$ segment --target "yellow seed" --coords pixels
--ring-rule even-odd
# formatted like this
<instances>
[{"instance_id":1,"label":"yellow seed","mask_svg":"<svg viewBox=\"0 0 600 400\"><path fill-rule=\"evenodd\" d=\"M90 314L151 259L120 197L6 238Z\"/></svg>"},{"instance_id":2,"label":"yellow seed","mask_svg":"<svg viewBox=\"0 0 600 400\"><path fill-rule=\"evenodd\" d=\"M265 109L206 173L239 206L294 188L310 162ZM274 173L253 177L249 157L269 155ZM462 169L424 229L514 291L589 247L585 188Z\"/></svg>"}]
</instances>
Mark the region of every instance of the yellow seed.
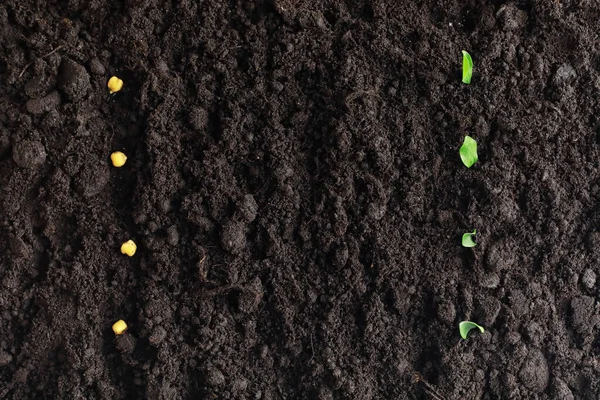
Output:
<instances>
[{"instance_id":1,"label":"yellow seed","mask_svg":"<svg viewBox=\"0 0 600 400\"><path fill-rule=\"evenodd\" d=\"M135 243L131 240L128 240L122 244L121 249L122 254L125 254L131 257L135 254L137 247Z\"/></svg>"},{"instance_id":2,"label":"yellow seed","mask_svg":"<svg viewBox=\"0 0 600 400\"><path fill-rule=\"evenodd\" d=\"M112 327L113 330L116 335L120 335L124 333L127 329L128 328L126 322L122 320L119 320L113 324Z\"/></svg>"},{"instance_id":3,"label":"yellow seed","mask_svg":"<svg viewBox=\"0 0 600 400\"><path fill-rule=\"evenodd\" d=\"M112 94L115 93L121 90L123 86L123 81L117 77L113 75L109 80L107 85L111 95Z\"/></svg>"},{"instance_id":4,"label":"yellow seed","mask_svg":"<svg viewBox=\"0 0 600 400\"><path fill-rule=\"evenodd\" d=\"M121 167L125 164L127 160L127 156L123 153L119 151L111 153L111 160L114 167Z\"/></svg>"}]
</instances>

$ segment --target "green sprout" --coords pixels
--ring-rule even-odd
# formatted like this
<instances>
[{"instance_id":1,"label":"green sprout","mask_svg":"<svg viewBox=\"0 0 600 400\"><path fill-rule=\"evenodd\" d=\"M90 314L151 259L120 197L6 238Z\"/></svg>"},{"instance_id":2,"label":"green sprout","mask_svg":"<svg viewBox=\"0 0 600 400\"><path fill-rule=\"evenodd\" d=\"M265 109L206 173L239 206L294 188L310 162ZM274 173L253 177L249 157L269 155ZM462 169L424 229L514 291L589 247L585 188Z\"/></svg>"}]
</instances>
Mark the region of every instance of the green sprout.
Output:
<instances>
[{"instance_id":1,"label":"green sprout","mask_svg":"<svg viewBox=\"0 0 600 400\"><path fill-rule=\"evenodd\" d=\"M478 161L477 147L477 143L474 139L469 136L465 136L464 142L463 143L459 150L461 159L464 165L469 168Z\"/></svg>"},{"instance_id":2,"label":"green sprout","mask_svg":"<svg viewBox=\"0 0 600 400\"><path fill-rule=\"evenodd\" d=\"M471 83L473 64L471 56L467 52L463 50L462 53L463 57L462 78L462 82L466 84L470 84Z\"/></svg>"},{"instance_id":3,"label":"green sprout","mask_svg":"<svg viewBox=\"0 0 600 400\"><path fill-rule=\"evenodd\" d=\"M476 235L476 229L471 233L464 233L462 236L462 246L467 248L471 248L476 246L476 244L474 240L474 236Z\"/></svg>"},{"instance_id":4,"label":"green sprout","mask_svg":"<svg viewBox=\"0 0 600 400\"><path fill-rule=\"evenodd\" d=\"M460 334L463 339L467 339L469 332L473 329L478 328L482 334L484 332L484 328L481 326L473 322L467 321L463 321L459 323L459 330Z\"/></svg>"}]
</instances>

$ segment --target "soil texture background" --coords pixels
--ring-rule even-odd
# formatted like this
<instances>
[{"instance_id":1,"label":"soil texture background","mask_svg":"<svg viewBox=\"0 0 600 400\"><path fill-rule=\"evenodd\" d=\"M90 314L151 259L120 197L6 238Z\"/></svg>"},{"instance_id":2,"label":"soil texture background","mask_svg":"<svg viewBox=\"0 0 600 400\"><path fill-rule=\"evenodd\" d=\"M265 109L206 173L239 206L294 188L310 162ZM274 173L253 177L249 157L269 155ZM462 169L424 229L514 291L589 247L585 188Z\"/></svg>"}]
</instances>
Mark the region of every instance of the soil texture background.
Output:
<instances>
[{"instance_id":1,"label":"soil texture background","mask_svg":"<svg viewBox=\"0 0 600 400\"><path fill-rule=\"evenodd\" d=\"M597 399L600 394L600 319L598 269L600 258L600 41L599 34L600 6L596 0L461 1L457 0L226 0L3 0L0 13L0 399ZM479 141L479 163L467 170L457 152L466 134ZM461 84L461 49L474 57L473 84ZM458 334L459 321L475 320L487 329L463 341ZM110 97L105 84L113 74L125 80L124 90ZM120 254L119 245L130 238L139 245L134 258ZM114 169L108 156L119 149L129 157L124 167ZM477 229L476 248L460 247L461 234ZM130 325L125 335L115 336L110 326L120 318Z\"/></svg>"}]
</instances>

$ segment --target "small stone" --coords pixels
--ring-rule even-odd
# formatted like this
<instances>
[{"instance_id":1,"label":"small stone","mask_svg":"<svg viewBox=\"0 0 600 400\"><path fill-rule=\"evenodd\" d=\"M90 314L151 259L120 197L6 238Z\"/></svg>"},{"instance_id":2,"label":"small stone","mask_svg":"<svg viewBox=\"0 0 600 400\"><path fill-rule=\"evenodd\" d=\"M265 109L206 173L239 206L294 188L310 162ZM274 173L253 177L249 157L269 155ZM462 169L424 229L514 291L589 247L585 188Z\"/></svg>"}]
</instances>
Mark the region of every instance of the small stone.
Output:
<instances>
[{"instance_id":1,"label":"small stone","mask_svg":"<svg viewBox=\"0 0 600 400\"><path fill-rule=\"evenodd\" d=\"M585 332L589 330L593 324L591 320L594 313L594 298L587 296L580 296L572 299L571 304L572 320L573 326L579 333Z\"/></svg>"},{"instance_id":2,"label":"small stone","mask_svg":"<svg viewBox=\"0 0 600 400\"><path fill-rule=\"evenodd\" d=\"M179 233L177 228L174 224L173 226L170 226L167 230L167 241L170 245L175 246L179 243L179 237L180 239Z\"/></svg>"},{"instance_id":3,"label":"small stone","mask_svg":"<svg viewBox=\"0 0 600 400\"><path fill-rule=\"evenodd\" d=\"M41 166L46 161L46 152L42 143L35 140L27 140L19 143L14 147L12 156L14 161L19 167L26 168L35 168Z\"/></svg>"},{"instance_id":4,"label":"small stone","mask_svg":"<svg viewBox=\"0 0 600 400\"><path fill-rule=\"evenodd\" d=\"M24 242L22 238L18 237L11 236L9 239L9 245L12 255L16 258L29 258L31 255L31 248Z\"/></svg>"},{"instance_id":5,"label":"small stone","mask_svg":"<svg viewBox=\"0 0 600 400\"><path fill-rule=\"evenodd\" d=\"M149 221L147 227L149 232L151 233L155 233L158 229L159 228L158 224L154 221Z\"/></svg>"},{"instance_id":6,"label":"small stone","mask_svg":"<svg viewBox=\"0 0 600 400\"><path fill-rule=\"evenodd\" d=\"M480 277L479 282L480 286L490 289L494 289L498 287L500 283L500 278L498 274L494 272L490 272L492 273L485 273Z\"/></svg>"},{"instance_id":7,"label":"small stone","mask_svg":"<svg viewBox=\"0 0 600 400\"><path fill-rule=\"evenodd\" d=\"M342 370L339 368L334 368L334 370L332 372L333 377L337 380L339 380L342 376Z\"/></svg>"},{"instance_id":8,"label":"small stone","mask_svg":"<svg viewBox=\"0 0 600 400\"><path fill-rule=\"evenodd\" d=\"M524 27L527 21L527 14L525 11L521 10L512 4L506 4L500 8L496 16L500 24L501 28L505 31L513 31L518 30Z\"/></svg>"},{"instance_id":9,"label":"small stone","mask_svg":"<svg viewBox=\"0 0 600 400\"><path fill-rule=\"evenodd\" d=\"M242 223L234 221L231 221L224 224L221 229L221 242L223 249L232 254L239 254L245 249L246 245L246 226Z\"/></svg>"},{"instance_id":10,"label":"small stone","mask_svg":"<svg viewBox=\"0 0 600 400\"><path fill-rule=\"evenodd\" d=\"M578 285L579 279L579 274L573 272L571 276L570 277L570 284L575 287L576 286Z\"/></svg>"},{"instance_id":11,"label":"small stone","mask_svg":"<svg viewBox=\"0 0 600 400\"><path fill-rule=\"evenodd\" d=\"M274 81L272 84L272 86L274 93L279 93L284 90L284 85L280 82L278 81Z\"/></svg>"},{"instance_id":12,"label":"small stone","mask_svg":"<svg viewBox=\"0 0 600 400\"><path fill-rule=\"evenodd\" d=\"M243 197L237 204L238 212L241 218L247 223L253 222L256 218L258 211L258 206L253 196L249 194Z\"/></svg>"},{"instance_id":13,"label":"small stone","mask_svg":"<svg viewBox=\"0 0 600 400\"><path fill-rule=\"evenodd\" d=\"M593 270L588 268L584 272L581 280L584 286L588 288L588 289L592 289L595 285L596 281L596 274Z\"/></svg>"},{"instance_id":14,"label":"small stone","mask_svg":"<svg viewBox=\"0 0 600 400\"><path fill-rule=\"evenodd\" d=\"M46 76L42 75L37 75L27 82L24 87L24 91L27 96L31 98L35 98L43 96L52 88L51 82Z\"/></svg>"},{"instance_id":15,"label":"small stone","mask_svg":"<svg viewBox=\"0 0 600 400\"><path fill-rule=\"evenodd\" d=\"M479 305L479 310L482 316L482 323L488 327L493 325L497 318L499 314L502 304L499 300L494 297L487 297L481 301Z\"/></svg>"},{"instance_id":16,"label":"small stone","mask_svg":"<svg viewBox=\"0 0 600 400\"><path fill-rule=\"evenodd\" d=\"M541 55L538 54L534 56L532 63L532 69L534 73L538 76L542 76L544 72L545 66L545 62Z\"/></svg>"},{"instance_id":17,"label":"small stone","mask_svg":"<svg viewBox=\"0 0 600 400\"><path fill-rule=\"evenodd\" d=\"M535 393L541 393L546 389L549 379L549 369L547 361L544 355L540 350L535 349L530 351L521 368L518 375L521 382L528 389Z\"/></svg>"},{"instance_id":18,"label":"small stone","mask_svg":"<svg viewBox=\"0 0 600 400\"><path fill-rule=\"evenodd\" d=\"M88 65L91 72L96 75L100 75L100 76L104 75L106 71L104 66L100 60L96 56L89 61Z\"/></svg>"},{"instance_id":19,"label":"small stone","mask_svg":"<svg viewBox=\"0 0 600 400\"><path fill-rule=\"evenodd\" d=\"M83 99L87 94L91 87L89 74L83 66L67 58L63 58L58 70L58 87L70 100L75 101Z\"/></svg>"},{"instance_id":20,"label":"small stone","mask_svg":"<svg viewBox=\"0 0 600 400\"><path fill-rule=\"evenodd\" d=\"M565 63L558 67L552 79L552 81L555 86L559 86L566 85L572 82L576 77L576 73L574 69L570 64Z\"/></svg>"},{"instance_id":21,"label":"small stone","mask_svg":"<svg viewBox=\"0 0 600 400\"><path fill-rule=\"evenodd\" d=\"M88 161L88 164L83 166L75 181L77 190L85 197L92 197L100 193L109 181L110 177L110 172L107 164L101 161L96 161L92 159Z\"/></svg>"},{"instance_id":22,"label":"small stone","mask_svg":"<svg viewBox=\"0 0 600 400\"><path fill-rule=\"evenodd\" d=\"M197 131L201 131L205 129L208 123L209 116L207 111L201 107L196 107L191 110L189 117L189 122L193 129Z\"/></svg>"},{"instance_id":23,"label":"small stone","mask_svg":"<svg viewBox=\"0 0 600 400\"><path fill-rule=\"evenodd\" d=\"M116 341L116 346L119 351L126 354L130 354L134 351L137 344L136 338L130 334L126 333L121 335L117 336Z\"/></svg>"},{"instance_id":24,"label":"small stone","mask_svg":"<svg viewBox=\"0 0 600 400\"><path fill-rule=\"evenodd\" d=\"M170 199L164 199L158 202L158 207L161 212L166 214L166 213L170 212L172 208L171 201Z\"/></svg>"},{"instance_id":25,"label":"small stone","mask_svg":"<svg viewBox=\"0 0 600 400\"><path fill-rule=\"evenodd\" d=\"M218 369L216 368L212 368L207 371L206 378L206 383L210 386L215 387L223 385L225 382L225 378L224 374Z\"/></svg>"},{"instance_id":26,"label":"small stone","mask_svg":"<svg viewBox=\"0 0 600 400\"><path fill-rule=\"evenodd\" d=\"M529 323L525 325L524 330L525 335L529 340L530 343L536 346L540 346L545 338L545 332L541 325L534 321L530 321Z\"/></svg>"},{"instance_id":27,"label":"small stone","mask_svg":"<svg viewBox=\"0 0 600 400\"><path fill-rule=\"evenodd\" d=\"M342 243L333 249L332 258L332 264L337 268L342 268L346 266L349 256L349 252L348 247L346 243Z\"/></svg>"},{"instance_id":28,"label":"small stone","mask_svg":"<svg viewBox=\"0 0 600 400\"><path fill-rule=\"evenodd\" d=\"M149 343L154 346L158 346L161 342L163 342L167 335L167 334L166 330L161 326L159 326L154 328L149 338Z\"/></svg>"},{"instance_id":29,"label":"small stone","mask_svg":"<svg viewBox=\"0 0 600 400\"><path fill-rule=\"evenodd\" d=\"M56 90L44 97L38 98L28 100L25 106L28 112L35 115L43 114L52 110L59 106L61 104L61 100L60 95Z\"/></svg>"},{"instance_id":30,"label":"small stone","mask_svg":"<svg viewBox=\"0 0 600 400\"><path fill-rule=\"evenodd\" d=\"M541 298L537 298L539 299L534 299L530 306L531 313L539 320L551 319L552 307L549 302Z\"/></svg>"}]
</instances>

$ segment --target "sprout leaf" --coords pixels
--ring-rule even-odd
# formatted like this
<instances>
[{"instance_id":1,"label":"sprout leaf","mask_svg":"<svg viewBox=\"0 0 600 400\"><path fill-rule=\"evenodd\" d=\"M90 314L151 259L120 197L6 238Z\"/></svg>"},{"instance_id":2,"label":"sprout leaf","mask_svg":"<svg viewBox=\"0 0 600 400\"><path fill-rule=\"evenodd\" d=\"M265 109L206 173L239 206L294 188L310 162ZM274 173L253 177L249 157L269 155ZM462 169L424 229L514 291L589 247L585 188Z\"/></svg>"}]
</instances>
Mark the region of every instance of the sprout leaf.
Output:
<instances>
[{"instance_id":1,"label":"sprout leaf","mask_svg":"<svg viewBox=\"0 0 600 400\"><path fill-rule=\"evenodd\" d=\"M464 165L469 168L476 162L478 161L477 147L477 143L474 139L469 136L465 136L464 142L463 143L459 150L461 159Z\"/></svg>"},{"instance_id":2,"label":"sprout leaf","mask_svg":"<svg viewBox=\"0 0 600 400\"><path fill-rule=\"evenodd\" d=\"M476 245L475 240L474 242L474 237L476 234L476 230L475 230L471 233L464 233L462 237L462 246L468 248L475 247Z\"/></svg>"},{"instance_id":3,"label":"sprout leaf","mask_svg":"<svg viewBox=\"0 0 600 400\"><path fill-rule=\"evenodd\" d=\"M484 332L484 328L481 326L473 322L467 321L463 321L459 323L459 330L460 334L463 339L467 339L468 335L469 332L473 329L478 328L482 334Z\"/></svg>"},{"instance_id":4,"label":"sprout leaf","mask_svg":"<svg viewBox=\"0 0 600 400\"><path fill-rule=\"evenodd\" d=\"M471 83L473 64L470 54L463 50L462 53L463 57L463 61L462 82L466 84L470 84Z\"/></svg>"}]
</instances>

